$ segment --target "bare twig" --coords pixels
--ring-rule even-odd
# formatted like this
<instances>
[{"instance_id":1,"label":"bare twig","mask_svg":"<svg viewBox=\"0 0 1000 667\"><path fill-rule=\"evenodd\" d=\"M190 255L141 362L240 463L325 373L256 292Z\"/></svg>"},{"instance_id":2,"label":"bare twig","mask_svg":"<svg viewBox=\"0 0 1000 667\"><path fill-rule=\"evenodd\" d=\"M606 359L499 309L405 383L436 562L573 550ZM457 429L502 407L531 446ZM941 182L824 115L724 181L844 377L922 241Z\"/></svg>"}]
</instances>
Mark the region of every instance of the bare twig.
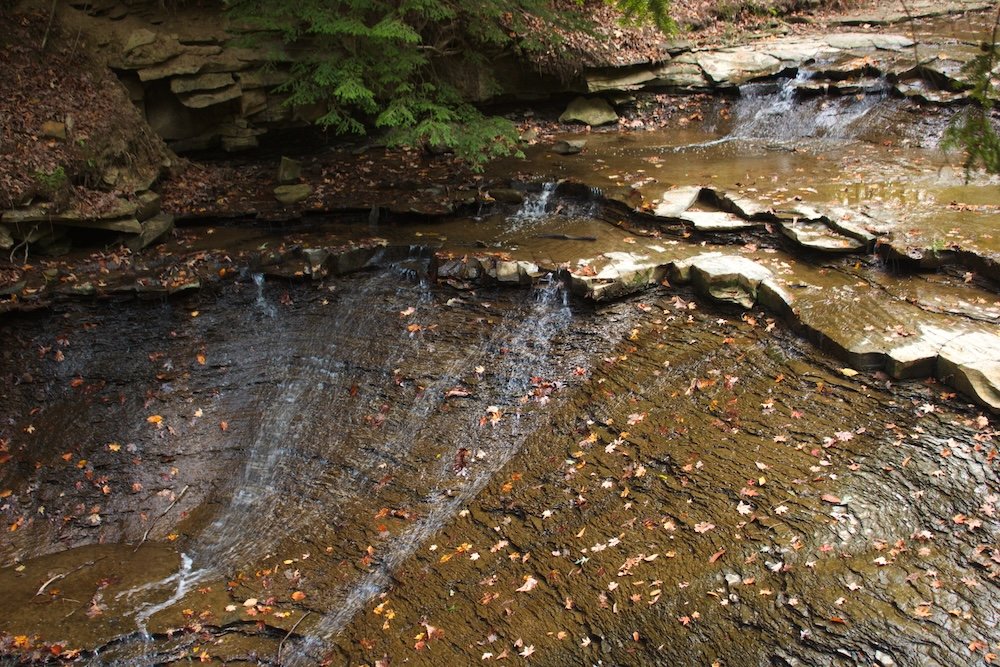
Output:
<instances>
[{"instance_id":1,"label":"bare twig","mask_svg":"<svg viewBox=\"0 0 1000 667\"><path fill-rule=\"evenodd\" d=\"M907 17L910 28L911 35L911 39L913 42L913 47L915 63L914 62L915 67L920 67L920 61L916 28L916 20L906 0L900 0L903 10Z\"/></svg>"},{"instance_id":2,"label":"bare twig","mask_svg":"<svg viewBox=\"0 0 1000 667\"><path fill-rule=\"evenodd\" d=\"M48 23L41 43L40 50L45 50L50 34L53 25L57 7L58 0L53 0L51 5Z\"/></svg>"},{"instance_id":3,"label":"bare twig","mask_svg":"<svg viewBox=\"0 0 1000 667\"><path fill-rule=\"evenodd\" d=\"M37 223L24 238L22 242L14 246L11 250L9 257L10 262L13 263L15 255L20 248L24 247L24 253L23 264L27 264L29 252L29 239L31 239L38 228Z\"/></svg>"},{"instance_id":4,"label":"bare twig","mask_svg":"<svg viewBox=\"0 0 1000 667\"><path fill-rule=\"evenodd\" d=\"M67 572L55 575L42 584L36 593L35 596L41 595L49 585L74 573L87 567L90 567L107 557L102 555L102 557L86 562Z\"/></svg>"},{"instance_id":5,"label":"bare twig","mask_svg":"<svg viewBox=\"0 0 1000 667\"><path fill-rule=\"evenodd\" d=\"M291 627L283 639L279 643L276 656L276 660L280 663L280 659L283 646L285 642L294 632L299 625L305 618L311 614L311 611L307 611L297 622Z\"/></svg>"},{"instance_id":6,"label":"bare twig","mask_svg":"<svg viewBox=\"0 0 1000 667\"><path fill-rule=\"evenodd\" d=\"M179 501L190 487L190 485L186 485L182 491L177 495L173 501L164 511L154 518L145 532L142 538L135 548L133 553L139 549L146 541L150 532L154 528L157 521L168 513Z\"/></svg>"}]
</instances>

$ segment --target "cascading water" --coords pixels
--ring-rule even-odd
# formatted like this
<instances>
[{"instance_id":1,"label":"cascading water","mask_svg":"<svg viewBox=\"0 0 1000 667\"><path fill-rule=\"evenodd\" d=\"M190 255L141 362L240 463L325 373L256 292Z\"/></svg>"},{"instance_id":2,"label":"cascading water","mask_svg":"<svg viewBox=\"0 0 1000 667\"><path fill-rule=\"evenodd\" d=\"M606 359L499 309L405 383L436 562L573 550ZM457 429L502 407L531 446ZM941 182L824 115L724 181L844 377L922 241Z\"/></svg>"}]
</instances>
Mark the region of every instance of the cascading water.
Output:
<instances>
[{"instance_id":1,"label":"cascading water","mask_svg":"<svg viewBox=\"0 0 1000 667\"><path fill-rule=\"evenodd\" d=\"M783 142L805 139L852 139L864 130L862 121L885 99L888 84L873 85L869 91L855 95L819 96L804 98L799 91L814 75L810 70L800 69L795 77L784 79L777 83L771 82L746 83L740 87L740 96L733 110L733 128L726 139L747 139Z\"/></svg>"},{"instance_id":2,"label":"cascading water","mask_svg":"<svg viewBox=\"0 0 1000 667\"><path fill-rule=\"evenodd\" d=\"M411 317L429 324L455 311L430 289L407 278L421 273L407 262L358 279L326 308L307 307L295 322L283 310L266 322L282 345L270 350L253 383L261 393L251 410L260 420L244 449L243 469L234 480L228 504L186 549L180 572L128 593L148 601L134 612L140 632L132 649L119 645L118 654L139 665L161 650L144 632L150 619L208 581L231 575L242 567L303 540L330 543L336 525L372 511L360 490L372 488L381 477L397 475L417 519L399 534L368 538L379 553L377 568L333 592L336 600L296 652L305 656L317 654L366 602L385 588L396 568L436 531L455 516L517 452L544 414L543 406L532 401L532 378L567 379L596 351L572 346L566 337L575 318L562 285L553 279L517 306L504 308L499 319L476 338L440 342L407 325ZM482 379L474 394L446 406L448 392L475 368ZM387 400L381 387L415 385L408 397ZM458 475L453 463L468 443L475 443L474 453ZM404 380L401 369L411 369L417 376ZM373 386L355 384L363 373ZM613 334L598 347L613 345Z\"/></svg>"},{"instance_id":3,"label":"cascading water","mask_svg":"<svg viewBox=\"0 0 1000 667\"><path fill-rule=\"evenodd\" d=\"M505 321L484 351L486 357L496 355L494 393L480 399L481 404L488 402L490 414L505 414L490 425L483 426L480 412L473 413L452 436L451 448L453 454L467 443L475 442L478 450L462 477L457 477L450 463L455 458L448 455L433 473L437 481L425 500L430 512L380 551L381 556L378 567L342 591L335 611L328 613L315 625L308 636L290 651L286 665L311 665L321 657L326 642L341 630L365 604L388 586L395 570L423 543L461 510L517 452L541 415L520 402L528 395L532 377L552 377L568 373L580 359L560 353L558 339L571 325L573 317L562 283L551 281L536 296L525 312Z\"/></svg>"},{"instance_id":4,"label":"cascading water","mask_svg":"<svg viewBox=\"0 0 1000 667\"><path fill-rule=\"evenodd\" d=\"M273 304L268 301L264 293L264 286L265 282L264 273L252 273L252 279L257 291L257 295L255 305L259 311L268 317L276 317L277 311Z\"/></svg>"},{"instance_id":5,"label":"cascading water","mask_svg":"<svg viewBox=\"0 0 1000 667\"><path fill-rule=\"evenodd\" d=\"M510 219L512 228L516 229L526 222L537 220L545 216L550 201L557 187L557 183L553 182L546 182L543 186L541 191L537 193L533 193L526 196L520 208Z\"/></svg>"},{"instance_id":6,"label":"cascading water","mask_svg":"<svg viewBox=\"0 0 1000 667\"><path fill-rule=\"evenodd\" d=\"M255 273L257 310L263 304L274 311L274 327L281 329L282 347L270 350L261 378L276 377L277 382L261 381L262 393L253 412L260 416L253 439L245 448L245 466L233 483L233 491L227 505L184 555L179 572L121 595L128 596L162 590L163 601L145 603L134 612L141 639L145 638L148 619L182 599L197 583L221 576L266 552L297 527L307 523L339 499L323 493L300 493L310 480L322 479L325 471L322 447L338 447L338 434L348 431L360 416L331 401L350 395L353 378L359 366L386 373L421 344L397 323L405 304L427 302L427 284L406 277L427 274L405 262L397 269L392 266L362 282L336 302L335 307L310 326L296 326L277 317L277 309L263 298L263 277ZM466 365L463 359L443 368L436 389L422 394L429 399L443 395L441 388L455 382L454 368ZM369 453L367 460L354 459L355 469L341 468L343 478L367 469L370 475L381 460ZM404 455L410 445L404 430L386 446L397 456ZM358 480L342 479L328 488L351 488ZM385 344L372 349L370 335L377 331ZM136 659L141 662L152 648L143 641ZM415 413L428 412L430 407L415 407Z\"/></svg>"},{"instance_id":7,"label":"cascading water","mask_svg":"<svg viewBox=\"0 0 1000 667\"><path fill-rule=\"evenodd\" d=\"M748 138L772 137L780 135L786 131L785 125L789 120L788 114L792 111L796 102L796 93L798 84L807 80L810 74L802 68L794 78L785 78L776 83L748 83L739 88L740 95L734 110L734 128L730 136Z\"/></svg>"}]
</instances>

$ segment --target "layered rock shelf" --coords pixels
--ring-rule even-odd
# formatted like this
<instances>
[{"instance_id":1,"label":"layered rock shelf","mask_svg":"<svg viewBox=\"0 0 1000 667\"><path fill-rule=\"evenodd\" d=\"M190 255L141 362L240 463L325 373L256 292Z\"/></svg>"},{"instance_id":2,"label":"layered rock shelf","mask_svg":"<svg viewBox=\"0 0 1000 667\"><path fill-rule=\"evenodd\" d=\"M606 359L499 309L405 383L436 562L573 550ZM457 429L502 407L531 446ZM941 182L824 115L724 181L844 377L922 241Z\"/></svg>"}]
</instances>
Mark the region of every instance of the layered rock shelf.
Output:
<instances>
[{"instance_id":1,"label":"layered rock shelf","mask_svg":"<svg viewBox=\"0 0 1000 667\"><path fill-rule=\"evenodd\" d=\"M808 71L795 85L802 94L857 94L873 87L890 88L900 95L937 103L962 101L971 85L961 67L978 53L977 45L947 42L915 44L907 35L868 31L836 32L818 36L774 36L731 47L707 47L679 41L665 43L658 58L639 62L612 62L584 68L579 77L557 90L539 80L535 85L523 77L501 77L501 98L580 93L594 96L573 101L563 119L594 125L614 122L617 118L613 105L622 92L647 91L695 92L732 90L745 83ZM222 14L217 21L192 23L153 21L142 12L114 12L111 3L73 3L92 18L84 23L97 41L101 55L126 86L134 103L144 111L150 124L177 152L219 146L228 152L256 148L260 136L273 129L308 124L324 113L321 108L290 108L276 88L287 81L293 58L273 39L247 49L241 26L230 26ZM991 4L969 1L915 8L913 17L988 9ZM835 25L893 26L908 18L888 10L873 16L834 21Z\"/></svg>"},{"instance_id":2,"label":"layered rock shelf","mask_svg":"<svg viewBox=\"0 0 1000 667\"><path fill-rule=\"evenodd\" d=\"M571 262L546 264L510 256L471 255L443 260L437 272L441 278L464 281L485 279L511 285L527 285L540 280L562 280L574 294L597 303L617 299L665 285L692 285L697 293L712 300L747 309L760 307L783 319L855 369L883 371L895 379L935 376L994 411L1000 411L1000 338L996 313L983 317L957 317L951 313L929 312L914 302L857 280L852 274L825 268L822 262L794 262L758 251L751 256L723 245L707 246L662 239L644 239L641 243L629 237L626 244L593 256L582 256ZM839 207L823 213L807 207L792 211L773 211L758 203L708 188L679 187L666 191L655 213L644 215L651 229L681 224L693 232L707 232L718 244L754 225L767 225L789 243L794 254L819 253L834 257L849 253L864 255L873 251L880 237L865 227L864 216ZM713 222L723 215L732 223L721 226ZM721 210L690 211L700 205ZM607 205L621 205L612 199Z\"/></svg>"}]
</instances>

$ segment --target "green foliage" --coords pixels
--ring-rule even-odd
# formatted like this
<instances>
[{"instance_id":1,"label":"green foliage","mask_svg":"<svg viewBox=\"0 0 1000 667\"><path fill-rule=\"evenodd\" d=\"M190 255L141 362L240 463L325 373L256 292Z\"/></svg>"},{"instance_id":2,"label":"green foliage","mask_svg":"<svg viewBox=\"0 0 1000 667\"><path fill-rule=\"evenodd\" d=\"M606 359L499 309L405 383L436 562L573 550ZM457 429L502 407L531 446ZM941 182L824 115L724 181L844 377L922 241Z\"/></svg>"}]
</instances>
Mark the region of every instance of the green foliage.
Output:
<instances>
[{"instance_id":1,"label":"green foliage","mask_svg":"<svg viewBox=\"0 0 1000 667\"><path fill-rule=\"evenodd\" d=\"M325 111L317 122L340 134L364 134L371 126L388 132L391 143L428 144L453 148L459 155L476 163L512 149L513 125L481 116L437 71L441 62L460 56L485 68L487 53L504 48L528 48L514 37L527 17L550 18L551 12L542 0L488 0L469 4L444 0L376 0L368 3L357 0L230 0L231 15L259 32L279 34L293 57L292 79L280 89L289 96L286 103L294 107L320 107ZM531 48L548 46L537 42Z\"/></svg>"},{"instance_id":2,"label":"green foliage","mask_svg":"<svg viewBox=\"0 0 1000 667\"><path fill-rule=\"evenodd\" d=\"M259 49L269 36L280 38L286 52L275 52L275 60L291 60L291 79L280 88L291 107L323 109L318 123L339 134L364 134L373 127L388 133L391 144L445 146L475 164L516 150L516 134L511 122L483 116L444 73L459 59L465 68L482 73L489 71L489 60L501 52L558 52L559 32L537 26L554 26L567 31L587 27L577 13L557 13L547 0L480 0L471 3L449 0L227 0L231 17L251 29L250 38ZM668 0L613 0L630 16L670 27Z\"/></svg>"},{"instance_id":3,"label":"green foliage","mask_svg":"<svg viewBox=\"0 0 1000 667\"><path fill-rule=\"evenodd\" d=\"M992 111L998 96L998 90L993 81L994 69L1000 61L1000 45L997 40L1000 26L1000 8L997 16L990 39L982 44L982 53L965 65L962 71L969 75L972 85L970 92L972 104L957 115L945 133L943 144L944 148L961 148L965 153L964 167L967 175L978 166L992 173L1000 173L1000 137L991 119Z\"/></svg>"},{"instance_id":4,"label":"green foliage","mask_svg":"<svg viewBox=\"0 0 1000 667\"><path fill-rule=\"evenodd\" d=\"M669 34L677 31L677 26L671 15L671 5L670 0L607 0L612 4L616 5L626 16L633 20L652 24L656 26L662 31Z\"/></svg>"},{"instance_id":5,"label":"green foliage","mask_svg":"<svg viewBox=\"0 0 1000 667\"><path fill-rule=\"evenodd\" d=\"M65 169L60 165L49 171L36 171L34 177L36 182L43 193L50 196L59 191L67 185L68 179Z\"/></svg>"}]
</instances>

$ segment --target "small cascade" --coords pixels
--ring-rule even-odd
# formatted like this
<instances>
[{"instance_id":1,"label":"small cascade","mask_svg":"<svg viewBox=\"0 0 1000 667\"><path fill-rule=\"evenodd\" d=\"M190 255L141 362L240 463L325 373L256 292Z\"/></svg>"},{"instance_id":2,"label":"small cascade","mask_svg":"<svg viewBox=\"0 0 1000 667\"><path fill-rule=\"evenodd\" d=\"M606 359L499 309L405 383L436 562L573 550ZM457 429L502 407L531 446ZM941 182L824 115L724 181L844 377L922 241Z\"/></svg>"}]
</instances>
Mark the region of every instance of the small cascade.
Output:
<instances>
[{"instance_id":1,"label":"small cascade","mask_svg":"<svg viewBox=\"0 0 1000 667\"><path fill-rule=\"evenodd\" d=\"M261 417L241 475L237 478L229 505L215 520L193 554L197 565L217 571L240 563L248 553L264 551L287 534L268 508L272 498L291 494L302 477L320 476L323 461L303 450L307 442L315 441L314 430L326 419L336 420L327 426L334 434L357 416L344 408L331 409L330 399L350 394L353 366L371 363L374 368L392 368L404 351L418 344L398 322L402 303L419 303L427 289L407 281L407 276L421 272L406 262L393 269L394 265L363 282L344 296L330 313L307 331L296 331L287 341L287 352L277 352L270 360L270 371L283 379L260 397L258 411ZM370 333L385 332L386 345L366 346ZM310 510L302 505L293 510L304 515ZM375 307L386 299L390 306Z\"/></svg>"},{"instance_id":2,"label":"small cascade","mask_svg":"<svg viewBox=\"0 0 1000 667\"><path fill-rule=\"evenodd\" d=\"M527 221L540 219L545 216L549 202L557 187L557 183L553 182L546 182L540 192L531 194L526 196L520 208L511 218L514 221Z\"/></svg>"},{"instance_id":3,"label":"small cascade","mask_svg":"<svg viewBox=\"0 0 1000 667\"><path fill-rule=\"evenodd\" d=\"M136 613L136 620L141 633L146 634L147 621L158 613L172 606L184 598L201 578L200 573L193 571L193 560L186 554L181 553L181 565L178 572L159 583L168 585L176 582L174 593L168 598L160 603L143 605Z\"/></svg>"},{"instance_id":4,"label":"small cascade","mask_svg":"<svg viewBox=\"0 0 1000 667\"><path fill-rule=\"evenodd\" d=\"M277 316L277 308L267 300L264 291L265 278L263 273L257 272L252 274L252 279L256 287L257 293L255 304L257 310L266 316L272 318Z\"/></svg>"},{"instance_id":5,"label":"small cascade","mask_svg":"<svg viewBox=\"0 0 1000 667\"><path fill-rule=\"evenodd\" d=\"M814 76L810 70L800 69L795 77L783 79L779 82L758 82L745 84L740 87L740 97L735 105L733 115L733 128L724 140L745 139L785 142L806 139L832 139L849 140L857 137L865 129L863 121L886 97L887 85L872 85L869 92L856 95L827 95L803 98L799 93L800 88Z\"/></svg>"},{"instance_id":6,"label":"small cascade","mask_svg":"<svg viewBox=\"0 0 1000 667\"><path fill-rule=\"evenodd\" d=\"M429 538L451 520L487 485L494 474L516 455L545 414L531 399L533 378L543 377L553 380L571 374L573 368L584 361L570 351L562 349L563 337L571 328L573 317L564 284L551 278L548 282L535 291L523 311L508 317L479 353L481 359L492 359L493 380L489 394L480 398L479 403L487 413L499 415L494 422L484 425L479 411L475 411L451 433L455 452L466 443L475 442L477 451L460 475L455 473L452 456L445 456L432 473L438 481L424 500L427 513L407 530L379 548L380 559L377 567L344 589L340 601L289 654L289 665L311 665L322 656L326 643L340 632L365 605L389 586L395 571ZM416 422L413 427L419 430L424 425ZM612 344L613 336L605 342Z\"/></svg>"},{"instance_id":7,"label":"small cascade","mask_svg":"<svg viewBox=\"0 0 1000 667\"><path fill-rule=\"evenodd\" d=\"M809 79L809 73L804 69L800 69L794 78L785 78L778 82L750 83L740 86L740 97L735 107L733 136L748 138L770 138L781 132L784 125L789 120L788 115L795 106L797 85Z\"/></svg>"}]
</instances>

